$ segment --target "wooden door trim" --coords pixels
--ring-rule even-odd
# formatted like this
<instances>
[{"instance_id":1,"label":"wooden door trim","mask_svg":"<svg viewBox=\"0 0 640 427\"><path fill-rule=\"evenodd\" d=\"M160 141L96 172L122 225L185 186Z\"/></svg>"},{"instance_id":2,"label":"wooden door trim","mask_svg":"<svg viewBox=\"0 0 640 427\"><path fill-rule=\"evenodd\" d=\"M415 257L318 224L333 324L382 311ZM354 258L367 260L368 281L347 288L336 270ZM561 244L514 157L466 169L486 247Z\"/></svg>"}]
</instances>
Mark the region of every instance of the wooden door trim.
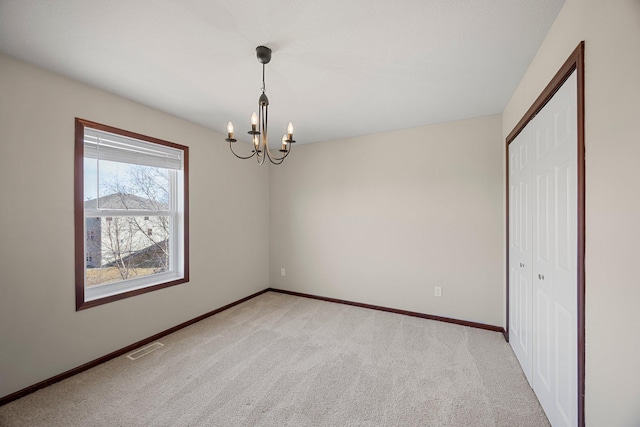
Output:
<instances>
[{"instance_id":1,"label":"wooden door trim","mask_svg":"<svg viewBox=\"0 0 640 427\"><path fill-rule=\"evenodd\" d=\"M578 425L582 427L586 424L584 416L585 392L585 99L584 58L585 42L581 41L531 106L506 138L506 240L506 315L505 338L509 342L509 216L509 145L532 119L537 115L575 70L577 74L577 195L578 200L577 213L577 329L578 340L577 344L578 416Z\"/></svg>"}]
</instances>

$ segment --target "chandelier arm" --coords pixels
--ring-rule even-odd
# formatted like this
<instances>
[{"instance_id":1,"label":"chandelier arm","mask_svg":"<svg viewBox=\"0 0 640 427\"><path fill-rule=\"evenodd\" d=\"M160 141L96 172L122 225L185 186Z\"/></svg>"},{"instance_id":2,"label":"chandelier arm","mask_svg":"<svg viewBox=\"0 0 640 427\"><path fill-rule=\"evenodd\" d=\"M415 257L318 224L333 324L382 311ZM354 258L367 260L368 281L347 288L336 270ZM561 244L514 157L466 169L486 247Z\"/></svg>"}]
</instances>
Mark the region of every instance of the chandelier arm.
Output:
<instances>
[{"instance_id":1,"label":"chandelier arm","mask_svg":"<svg viewBox=\"0 0 640 427\"><path fill-rule=\"evenodd\" d=\"M278 165L281 164L288 155L290 151L290 150L280 158L272 157L270 154L268 157L272 164Z\"/></svg>"},{"instance_id":2,"label":"chandelier arm","mask_svg":"<svg viewBox=\"0 0 640 427\"><path fill-rule=\"evenodd\" d=\"M261 123L263 128L264 142L264 149L269 160L274 164L280 164L287 156L291 149L291 147L283 156L279 158L276 156L271 154L271 152L268 146L268 140L267 136L268 136L267 130L268 122L268 106L264 106L264 116L262 116L262 108L261 111L261 119L265 119Z\"/></svg>"},{"instance_id":3,"label":"chandelier arm","mask_svg":"<svg viewBox=\"0 0 640 427\"><path fill-rule=\"evenodd\" d=\"M282 160L281 160L277 162L270 159L271 163L275 165L279 165L284 161Z\"/></svg>"},{"instance_id":4,"label":"chandelier arm","mask_svg":"<svg viewBox=\"0 0 640 427\"><path fill-rule=\"evenodd\" d=\"M268 153L268 104L266 105L262 105L260 109L261 113L262 134L263 140L264 148Z\"/></svg>"},{"instance_id":5,"label":"chandelier arm","mask_svg":"<svg viewBox=\"0 0 640 427\"><path fill-rule=\"evenodd\" d=\"M256 136L257 142L255 145L257 152L257 156L256 158L258 165L262 165L264 163L266 154L263 146L266 138L266 134L265 130L262 125L263 113L263 107L259 106L259 118L258 125L260 132L260 134Z\"/></svg>"},{"instance_id":6,"label":"chandelier arm","mask_svg":"<svg viewBox=\"0 0 640 427\"><path fill-rule=\"evenodd\" d=\"M272 155L267 145L266 147L266 151L269 158L272 159L279 160L273 155Z\"/></svg>"},{"instance_id":7,"label":"chandelier arm","mask_svg":"<svg viewBox=\"0 0 640 427\"><path fill-rule=\"evenodd\" d=\"M253 150L251 155L244 157L246 156L241 156L235 153L235 152L232 147L232 142L229 142L230 149L233 154L237 157L241 159L249 159L256 155L256 152L257 151Z\"/></svg>"},{"instance_id":8,"label":"chandelier arm","mask_svg":"<svg viewBox=\"0 0 640 427\"><path fill-rule=\"evenodd\" d=\"M270 150L267 150L267 152L268 156L271 161L271 162L275 164L274 161L279 161L281 162L276 164L280 164L289 154L291 150L291 148L290 146L288 151L281 157L276 157L276 156L271 154Z\"/></svg>"}]
</instances>

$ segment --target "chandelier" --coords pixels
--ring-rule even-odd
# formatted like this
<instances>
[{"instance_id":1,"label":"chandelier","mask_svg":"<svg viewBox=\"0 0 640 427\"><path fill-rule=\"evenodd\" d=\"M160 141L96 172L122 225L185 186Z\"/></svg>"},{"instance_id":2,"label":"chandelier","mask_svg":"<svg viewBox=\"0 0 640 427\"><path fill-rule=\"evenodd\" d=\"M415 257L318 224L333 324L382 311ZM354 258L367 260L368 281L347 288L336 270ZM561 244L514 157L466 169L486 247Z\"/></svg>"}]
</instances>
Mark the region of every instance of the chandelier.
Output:
<instances>
[{"instance_id":1,"label":"chandelier","mask_svg":"<svg viewBox=\"0 0 640 427\"><path fill-rule=\"evenodd\" d=\"M247 133L252 136L253 144L253 148L251 154L247 156L238 155L233 148L233 144L237 141L234 137L234 127L232 122L228 122L227 127L228 137L224 140L229 142L230 149L235 156L241 159L249 159L255 156L259 165L263 164L266 157L275 165L281 164L291 151L291 144L296 142L293 138L293 126L291 122L288 124L287 131L282 138L282 143L281 147L278 151L283 154L272 154L268 145L268 109L269 101L265 93L265 65L271 61L271 49L264 46L258 46L256 49L256 55L259 62L262 63L262 93L258 100L258 114L253 112L250 119L251 129Z\"/></svg>"}]
</instances>

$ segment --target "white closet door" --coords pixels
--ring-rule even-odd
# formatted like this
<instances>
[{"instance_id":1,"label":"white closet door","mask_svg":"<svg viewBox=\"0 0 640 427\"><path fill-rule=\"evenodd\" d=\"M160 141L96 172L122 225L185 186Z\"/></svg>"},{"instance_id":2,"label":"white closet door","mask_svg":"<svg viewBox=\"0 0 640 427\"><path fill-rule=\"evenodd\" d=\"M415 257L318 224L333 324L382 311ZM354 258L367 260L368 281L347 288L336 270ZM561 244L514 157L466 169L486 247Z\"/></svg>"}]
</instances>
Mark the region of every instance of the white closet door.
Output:
<instances>
[{"instance_id":1,"label":"white closet door","mask_svg":"<svg viewBox=\"0 0 640 427\"><path fill-rule=\"evenodd\" d=\"M531 182L532 168L532 138L531 126L526 126L509 147L509 201L510 245L509 249L510 299L509 340L529 382L532 386L533 355L532 350L532 290L531 286L532 268L532 199L533 195Z\"/></svg>"},{"instance_id":2,"label":"white closet door","mask_svg":"<svg viewBox=\"0 0 640 427\"><path fill-rule=\"evenodd\" d=\"M553 426L573 426L577 423L577 219L577 85L575 71L542 110L530 123L533 133L533 206L534 212L533 235L533 388Z\"/></svg>"}]
</instances>

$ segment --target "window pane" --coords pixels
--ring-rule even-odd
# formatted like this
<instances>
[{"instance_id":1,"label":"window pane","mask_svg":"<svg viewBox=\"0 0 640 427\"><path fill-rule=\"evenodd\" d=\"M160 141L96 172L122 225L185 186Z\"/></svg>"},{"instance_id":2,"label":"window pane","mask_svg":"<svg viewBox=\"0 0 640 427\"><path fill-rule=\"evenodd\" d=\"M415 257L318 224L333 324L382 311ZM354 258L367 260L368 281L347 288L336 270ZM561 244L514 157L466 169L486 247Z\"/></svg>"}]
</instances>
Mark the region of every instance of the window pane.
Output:
<instances>
[{"instance_id":1,"label":"window pane","mask_svg":"<svg viewBox=\"0 0 640 427\"><path fill-rule=\"evenodd\" d=\"M169 210L169 169L103 160L98 160L98 167L99 198L96 206L85 206L87 207L103 209L128 209Z\"/></svg>"},{"instance_id":2,"label":"window pane","mask_svg":"<svg viewBox=\"0 0 640 427\"><path fill-rule=\"evenodd\" d=\"M84 157L84 181L83 185L84 189L84 200L91 200L97 198L98 184L97 165L97 161L98 160Z\"/></svg>"},{"instance_id":3,"label":"window pane","mask_svg":"<svg viewBox=\"0 0 640 427\"><path fill-rule=\"evenodd\" d=\"M112 217L88 217L85 224L86 230L85 237L86 287L115 282L170 271L170 247L169 243L170 227L170 216L114 216Z\"/></svg>"}]
</instances>

